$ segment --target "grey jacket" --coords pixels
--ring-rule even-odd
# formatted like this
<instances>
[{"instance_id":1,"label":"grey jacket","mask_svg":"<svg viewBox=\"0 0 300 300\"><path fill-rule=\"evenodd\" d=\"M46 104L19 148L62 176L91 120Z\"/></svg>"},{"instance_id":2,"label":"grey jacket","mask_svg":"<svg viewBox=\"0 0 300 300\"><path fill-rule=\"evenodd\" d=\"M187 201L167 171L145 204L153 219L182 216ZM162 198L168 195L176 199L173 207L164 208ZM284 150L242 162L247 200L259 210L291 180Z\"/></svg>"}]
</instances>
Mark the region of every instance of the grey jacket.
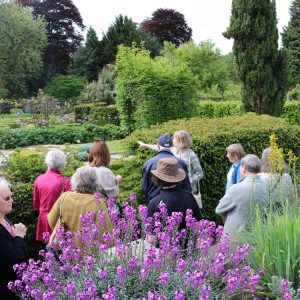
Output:
<instances>
[{"instance_id":1,"label":"grey jacket","mask_svg":"<svg viewBox=\"0 0 300 300\"><path fill-rule=\"evenodd\" d=\"M224 196L220 201L216 209L216 214L225 216L226 218L224 228L224 232L228 234L232 237L237 236L239 232L243 230L247 225L249 221L250 216L250 212L254 212L254 210L257 204L265 206L267 203L267 196L268 194L266 186L260 179L259 174L254 176L246 176L241 179L237 184L233 185L229 188Z\"/></svg>"}]
</instances>

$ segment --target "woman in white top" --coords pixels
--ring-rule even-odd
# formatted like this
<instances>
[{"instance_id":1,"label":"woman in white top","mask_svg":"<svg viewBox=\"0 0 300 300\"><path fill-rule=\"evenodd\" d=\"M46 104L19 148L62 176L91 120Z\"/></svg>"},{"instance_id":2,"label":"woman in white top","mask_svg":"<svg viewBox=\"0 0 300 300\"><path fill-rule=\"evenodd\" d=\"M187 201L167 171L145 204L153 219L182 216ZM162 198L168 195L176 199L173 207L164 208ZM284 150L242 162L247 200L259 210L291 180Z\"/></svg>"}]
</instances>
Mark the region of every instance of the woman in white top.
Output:
<instances>
[{"instance_id":1,"label":"woman in white top","mask_svg":"<svg viewBox=\"0 0 300 300\"><path fill-rule=\"evenodd\" d=\"M91 166L96 168L96 171L99 182L99 192L103 197L108 198L119 198L119 184L121 184L123 180L120 175L115 176L112 171L108 168L110 161L110 154L107 145L105 141L100 139L96 139L93 144L91 148L88 160L90 165Z\"/></svg>"},{"instance_id":2,"label":"woman in white top","mask_svg":"<svg viewBox=\"0 0 300 300\"><path fill-rule=\"evenodd\" d=\"M191 183L192 189L193 194L196 194L198 189L197 186L198 182L203 178L204 174L198 157L192 149L191 149L193 144L192 139L190 135L187 131L183 130L179 130L174 133L173 138L173 147L169 148L175 156L179 157L185 161L187 165L189 177ZM148 144L138 141L140 147L147 147L154 150L158 151L157 146Z\"/></svg>"},{"instance_id":3,"label":"woman in white top","mask_svg":"<svg viewBox=\"0 0 300 300\"><path fill-rule=\"evenodd\" d=\"M268 201L274 203L276 202L294 198L294 190L293 183L291 177L287 172L287 165L282 159L281 163L275 156L274 166L271 166L270 159L271 151L271 147L270 147L263 150L261 160L261 167L260 178L267 186L269 193L269 197Z\"/></svg>"}]
</instances>

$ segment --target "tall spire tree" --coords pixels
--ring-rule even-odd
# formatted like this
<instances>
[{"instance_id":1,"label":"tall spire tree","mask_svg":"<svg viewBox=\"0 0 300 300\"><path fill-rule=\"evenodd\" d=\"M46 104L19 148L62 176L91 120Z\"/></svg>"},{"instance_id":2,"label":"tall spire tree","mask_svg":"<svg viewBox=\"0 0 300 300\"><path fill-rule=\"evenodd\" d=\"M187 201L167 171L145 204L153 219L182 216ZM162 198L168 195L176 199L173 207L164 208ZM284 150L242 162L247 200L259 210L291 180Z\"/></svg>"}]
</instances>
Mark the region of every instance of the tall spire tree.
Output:
<instances>
[{"instance_id":1,"label":"tall spire tree","mask_svg":"<svg viewBox=\"0 0 300 300\"><path fill-rule=\"evenodd\" d=\"M283 107L283 100L287 90L287 79L288 69L285 51L278 49L278 36L275 0L233 0L232 3L230 25L225 33L223 33L225 37L234 39L233 52L236 59L238 75L242 83L242 96L245 110L255 112L261 114L280 115Z\"/></svg>"},{"instance_id":2,"label":"tall spire tree","mask_svg":"<svg viewBox=\"0 0 300 300\"><path fill-rule=\"evenodd\" d=\"M300 82L300 0L293 0L290 7L290 20L287 27L285 27L282 36L283 46L288 50L289 58L289 63L291 72L290 77L290 81L291 85L295 85Z\"/></svg>"}]
</instances>

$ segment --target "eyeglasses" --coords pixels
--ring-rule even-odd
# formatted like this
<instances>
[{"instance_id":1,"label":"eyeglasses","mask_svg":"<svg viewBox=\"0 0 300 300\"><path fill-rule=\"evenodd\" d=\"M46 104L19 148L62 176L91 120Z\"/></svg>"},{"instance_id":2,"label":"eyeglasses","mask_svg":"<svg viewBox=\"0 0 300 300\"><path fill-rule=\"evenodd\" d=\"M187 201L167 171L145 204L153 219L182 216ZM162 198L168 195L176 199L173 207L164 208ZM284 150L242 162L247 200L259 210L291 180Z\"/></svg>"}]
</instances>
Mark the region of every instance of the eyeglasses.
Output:
<instances>
[{"instance_id":1,"label":"eyeglasses","mask_svg":"<svg viewBox=\"0 0 300 300\"><path fill-rule=\"evenodd\" d=\"M12 195L9 195L5 198L3 198L1 199L7 202L11 199L12 199Z\"/></svg>"}]
</instances>

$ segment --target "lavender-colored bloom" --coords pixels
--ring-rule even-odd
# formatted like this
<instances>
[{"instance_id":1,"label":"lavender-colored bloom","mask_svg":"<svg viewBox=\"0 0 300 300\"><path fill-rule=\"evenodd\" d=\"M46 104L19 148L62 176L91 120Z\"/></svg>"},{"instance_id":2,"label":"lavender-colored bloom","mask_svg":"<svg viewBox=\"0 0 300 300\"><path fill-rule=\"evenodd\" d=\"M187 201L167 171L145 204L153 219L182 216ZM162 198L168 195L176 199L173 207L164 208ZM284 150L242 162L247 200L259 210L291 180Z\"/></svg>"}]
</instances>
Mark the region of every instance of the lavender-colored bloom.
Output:
<instances>
[{"instance_id":1,"label":"lavender-colored bloom","mask_svg":"<svg viewBox=\"0 0 300 300\"><path fill-rule=\"evenodd\" d=\"M105 267L104 269L100 269L98 272L99 279L102 280L106 279L107 277L107 270Z\"/></svg>"},{"instance_id":2,"label":"lavender-colored bloom","mask_svg":"<svg viewBox=\"0 0 300 300\"><path fill-rule=\"evenodd\" d=\"M184 291L180 290L178 291L176 291L175 294L175 300L185 300L185 295Z\"/></svg>"},{"instance_id":3,"label":"lavender-colored bloom","mask_svg":"<svg viewBox=\"0 0 300 300\"><path fill-rule=\"evenodd\" d=\"M73 296L76 294L76 289L75 282L68 282L66 286L66 288L68 295Z\"/></svg>"},{"instance_id":4,"label":"lavender-colored bloom","mask_svg":"<svg viewBox=\"0 0 300 300\"><path fill-rule=\"evenodd\" d=\"M162 272L160 276L159 275L159 279L158 283L161 285L164 285L168 283L169 281L169 279L170 277L168 272Z\"/></svg>"},{"instance_id":5,"label":"lavender-colored bloom","mask_svg":"<svg viewBox=\"0 0 300 300\"><path fill-rule=\"evenodd\" d=\"M281 298L284 300L292 300L292 296L289 290L289 281L287 279L283 279L282 281L281 279L280 286L280 290Z\"/></svg>"},{"instance_id":6,"label":"lavender-colored bloom","mask_svg":"<svg viewBox=\"0 0 300 300\"><path fill-rule=\"evenodd\" d=\"M126 270L125 266L121 266L123 265L119 266L118 266L116 271L117 277L117 279L118 283L122 285L124 282L126 278Z\"/></svg>"},{"instance_id":7,"label":"lavender-colored bloom","mask_svg":"<svg viewBox=\"0 0 300 300\"><path fill-rule=\"evenodd\" d=\"M135 202L137 197L135 193L131 193L130 196L130 198L129 199L131 203Z\"/></svg>"}]
</instances>

